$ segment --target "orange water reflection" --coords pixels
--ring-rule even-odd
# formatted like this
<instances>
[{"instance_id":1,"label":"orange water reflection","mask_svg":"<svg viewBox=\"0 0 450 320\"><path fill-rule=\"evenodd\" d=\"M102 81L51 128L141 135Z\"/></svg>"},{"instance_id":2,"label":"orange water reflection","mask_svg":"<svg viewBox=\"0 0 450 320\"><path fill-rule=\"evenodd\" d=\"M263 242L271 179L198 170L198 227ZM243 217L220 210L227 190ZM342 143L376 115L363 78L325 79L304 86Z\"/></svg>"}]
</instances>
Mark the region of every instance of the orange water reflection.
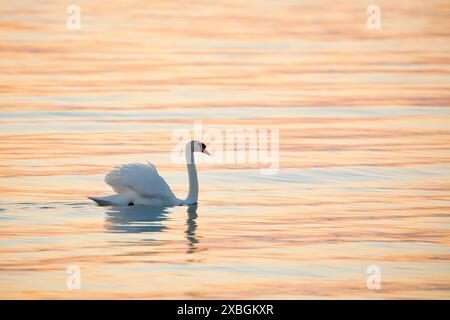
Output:
<instances>
[{"instance_id":1,"label":"orange water reflection","mask_svg":"<svg viewBox=\"0 0 450 320\"><path fill-rule=\"evenodd\" d=\"M382 10L382 30L366 30L366 3L358 1L225 1L76 1L82 10L82 31L72 33L65 28L66 4L56 1L35 2L24 0L0 3L0 211L0 298L421 298L449 298L450 276L449 202L450 194L450 26L448 1L377 1ZM99 208L89 203L85 196L110 192L102 176L117 163L152 161L180 197L187 193L185 168L171 162L171 133L178 128L192 129L194 120L202 120L205 126L216 128L264 127L280 129L280 174L262 177L256 164L200 164L200 207L196 208L127 209ZM81 266L83 289L75 292L66 289L66 267L72 263ZM373 263L382 267L382 291L366 289L366 268Z\"/></svg>"}]
</instances>

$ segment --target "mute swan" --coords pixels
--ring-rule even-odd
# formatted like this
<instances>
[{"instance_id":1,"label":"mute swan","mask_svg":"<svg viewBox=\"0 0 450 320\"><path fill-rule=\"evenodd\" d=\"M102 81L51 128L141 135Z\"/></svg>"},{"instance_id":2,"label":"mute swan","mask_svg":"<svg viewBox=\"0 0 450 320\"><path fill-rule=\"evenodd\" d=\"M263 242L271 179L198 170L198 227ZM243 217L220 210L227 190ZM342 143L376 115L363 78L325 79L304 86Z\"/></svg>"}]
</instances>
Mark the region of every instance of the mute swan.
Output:
<instances>
[{"instance_id":1,"label":"mute swan","mask_svg":"<svg viewBox=\"0 0 450 320\"><path fill-rule=\"evenodd\" d=\"M87 197L100 205L132 206L137 205L164 206L168 206L189 205L196 204L198 199L198 181L196 168L193 153L200 152L210 155L204 143L197 141L192 141L186 144L185 153L189 182L189 190L187 198L185 200L177 198L163 178L158 173L155 166L150 163L143 164L137 163L128 164L117 167L110 171L105 177L105 182L112 187L117 194L109 196L99 197Z\"/></svg>"}]
</instances>

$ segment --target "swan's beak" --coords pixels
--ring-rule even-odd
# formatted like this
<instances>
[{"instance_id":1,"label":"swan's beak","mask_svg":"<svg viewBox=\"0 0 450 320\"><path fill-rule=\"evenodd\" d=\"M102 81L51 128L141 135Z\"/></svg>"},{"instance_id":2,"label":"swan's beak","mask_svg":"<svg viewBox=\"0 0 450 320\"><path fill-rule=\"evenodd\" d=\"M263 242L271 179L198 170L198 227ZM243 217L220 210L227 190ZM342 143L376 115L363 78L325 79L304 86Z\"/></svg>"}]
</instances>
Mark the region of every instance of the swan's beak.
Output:
<instances>
[{"instance_id":1,"label":"swan's beak","mask_svg":"<svg viewBox=\"0 0 450 320\"><path fill-rule=\"evenodd\" d=\"M212 155L205 149L204 148L203 153L204 153L210 156Z\"/></svg>"}]
</instances>

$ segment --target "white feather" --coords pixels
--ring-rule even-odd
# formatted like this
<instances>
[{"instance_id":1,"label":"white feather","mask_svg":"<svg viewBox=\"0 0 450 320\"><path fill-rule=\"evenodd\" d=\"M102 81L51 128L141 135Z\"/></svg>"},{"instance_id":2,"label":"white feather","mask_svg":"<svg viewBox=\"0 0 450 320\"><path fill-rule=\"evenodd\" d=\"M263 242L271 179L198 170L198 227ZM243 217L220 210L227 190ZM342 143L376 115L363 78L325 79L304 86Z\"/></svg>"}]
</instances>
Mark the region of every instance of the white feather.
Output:
<instances>
[{"instance_id":1,"label":"white feather","mask_svg":"<svg viewBox=\"0 0 450 320\"><path fill-rule=\"evenodd\" d=\"M119 166L115 168L108 173L105 178L105 182L112 187L115 192L119 194L130 193L135 193L141 197L148 198L157 198L163 200L163 202L171 203L175 198L175 196L166 182L158 173L156 167L150 163L133 163Z\"/></svg>"}]
</instances>

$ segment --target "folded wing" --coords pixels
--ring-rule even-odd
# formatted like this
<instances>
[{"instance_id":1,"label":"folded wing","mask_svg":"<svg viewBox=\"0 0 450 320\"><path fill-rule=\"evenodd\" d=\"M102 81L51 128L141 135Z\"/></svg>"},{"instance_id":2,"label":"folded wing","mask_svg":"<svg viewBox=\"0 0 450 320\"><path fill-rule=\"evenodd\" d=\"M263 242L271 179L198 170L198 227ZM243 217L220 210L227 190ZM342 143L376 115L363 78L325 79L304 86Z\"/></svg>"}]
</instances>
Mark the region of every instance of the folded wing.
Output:
<instances>
[{"instance_id":1,"label":"folded wing","mask_svg":"<svg viewBox=\"0 0 450 320\"><path fill-rule=\"evenodd\" d=\"M150 163L133 163L119 166L115 168L108 173L105 178L105 182L112 187L116 193L125 193L131 191L135 192L141 196L151 198L159 198L172 200L175 196L166 182L158 173L154 165Z\"/></svg>"}]
</instances>

